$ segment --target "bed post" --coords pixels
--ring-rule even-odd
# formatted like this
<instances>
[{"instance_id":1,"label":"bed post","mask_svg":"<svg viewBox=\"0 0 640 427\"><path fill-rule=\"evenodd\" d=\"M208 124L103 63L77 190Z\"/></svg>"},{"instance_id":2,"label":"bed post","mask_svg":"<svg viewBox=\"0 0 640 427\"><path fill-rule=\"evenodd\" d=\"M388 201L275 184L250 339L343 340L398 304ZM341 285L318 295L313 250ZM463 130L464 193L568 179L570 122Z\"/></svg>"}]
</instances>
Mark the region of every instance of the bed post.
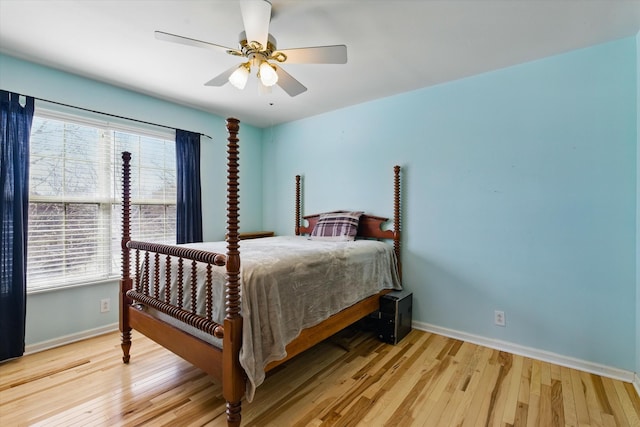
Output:
<instances>
[{"instance_id":1,"label":"bed post","mask_svg":"<svg viewBox=\"0 0 640 427\"><path fill-rule=\"evenodd\" d=\"M400 166L396 165L394 168L394 250L396 255L398 266L398 271L400 279L402 279L402 271L400 253L401 224L400 217Z\"/></svg>"},{"instance_id":2,"label":"bed post","mask_svg":"<svg viewBox=\"0 0 640 427\"><path fill-rule=\"evenodd\" d=\"M295 180L296 178L295 212L295 235L298 236L300 235L300 226L301 206L300 196L301 192L300 190L301 184L300 185L301 175L296 175Z\"/></svg>"},{"instance_id":3,"label":"bed post","mask_svg":"<svg viewBox=\"0 0 640 427\"><path fill-rule=\"evenodd\" d=\"M122 260L122 276L120 282L119 309L119 326L121 334L121 346L123 353L123 363L129 363L131 342L131 328L129 322L129 315L128 308L130 301L126 294L132 287L132 280L130 276L130 252L126 245L130 240L130 164L131 154L128 152L122 152L122 183L123 187L122 192L122 231L121 240Z\"/></svg>"},{"instance_id":4,"label":"bed post","mask_svg":"<svg viewBox=\"0 0 640 427\"><path fill-rule=\"evenodd\" d=\"M227 192L227 251L226 270L227 274L226 293L226 314L224 322L223 353L223 395L226 401L227 426L238 427L241 423L241 400L245 390L244 372L239 362L239 354L242 341L242 324L243 320L240 314L241 299L239 278L240 266L239 237L239 225L238 214L239 210L238 195L238 142L239 120L232 118L226 120L228 133L227 158L228 185Z\"/></svg>"}]
</instances>

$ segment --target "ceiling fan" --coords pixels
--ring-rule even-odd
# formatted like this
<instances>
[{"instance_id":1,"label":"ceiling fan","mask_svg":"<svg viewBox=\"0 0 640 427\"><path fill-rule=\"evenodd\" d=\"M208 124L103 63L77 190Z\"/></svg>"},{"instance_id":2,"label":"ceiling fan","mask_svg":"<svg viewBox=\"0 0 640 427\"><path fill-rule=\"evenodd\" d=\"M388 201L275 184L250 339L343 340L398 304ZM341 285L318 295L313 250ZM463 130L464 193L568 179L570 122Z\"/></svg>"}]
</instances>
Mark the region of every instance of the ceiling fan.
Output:
<instances>
[{"instance_id":1,"label":"ceiling fan","mask_svg":"<svg viewBox=\"0 0 640 427\"><path fill-rule=\"evenodd\" d=\"M239 0L245 31L240 33L239 48L235 49L211 43L161 31L155 31L155 38L191 46L204 48L248 59L239 65L235 65L207 82L205 86L222 86L228 82L239 89L244 89L252 69L256 71L260 87L267 92L272 86L276 84L292 97L297 96L308 89L279 66L284 63L293 64L345 64L347 60L347 49L345 45L335 45L277 50L275 38L269 33L269 28L272 4L266 0Z\"/></svg>"}]
</instances>

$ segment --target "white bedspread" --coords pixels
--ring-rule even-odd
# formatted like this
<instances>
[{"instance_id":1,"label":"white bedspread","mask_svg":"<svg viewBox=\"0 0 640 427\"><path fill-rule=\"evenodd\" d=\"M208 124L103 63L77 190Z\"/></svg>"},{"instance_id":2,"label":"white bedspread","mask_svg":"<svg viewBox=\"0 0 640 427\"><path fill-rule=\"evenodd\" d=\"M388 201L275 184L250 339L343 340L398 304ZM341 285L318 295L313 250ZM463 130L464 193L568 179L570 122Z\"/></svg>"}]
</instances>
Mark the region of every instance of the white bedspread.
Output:
<instances>
[{"instance_id":1,"label":"white bedspread","mask_svg":"<svg viewBox=\"0 0 640 427\"><path fill-rule=\"evenodd\" d=\"M395 254L390 244L372 240L359 240L348 242L313 241L301 236L283 236L240 241L241 265L241 287L243 326L243 341L239 359L248 377L246 398L251 402L256 388L265 380L264 368L269 362L285 358L285 346L298 336L302 329L315 325L347 307L384 289L401 289L397 271ZM222 324L224 317L224 299L225 267L214 267L214 281L221 284L214 286L214 297L213 319ZM221 253L226 253L226 242L210 242L184 245L189 247ZM198 290L198 310L203 314L205 297ZM190 299L188 291L185 295L185 302Z\"/></svg>"}]
</instances>

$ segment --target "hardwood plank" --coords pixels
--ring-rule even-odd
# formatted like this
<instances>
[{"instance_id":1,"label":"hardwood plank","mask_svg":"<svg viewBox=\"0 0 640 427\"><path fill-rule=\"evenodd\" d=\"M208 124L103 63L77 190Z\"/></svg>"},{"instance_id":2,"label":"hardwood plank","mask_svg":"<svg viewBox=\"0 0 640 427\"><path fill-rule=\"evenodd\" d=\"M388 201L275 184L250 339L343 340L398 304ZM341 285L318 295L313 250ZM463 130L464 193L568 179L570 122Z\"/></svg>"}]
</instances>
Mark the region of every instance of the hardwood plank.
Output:
<instances>
[{"instance_id":1,"label":"hardwood plank","mask_svg":"<svg viewBox=\"0 0 640 427\"><path fill-rule=\"evenodd\" d=\"M539 416L540 418L540 408L541 390L540 373L542 361L532 360L531 365L531 375L529 393L529 406L527 416L527 425L530 426L540 425Z\"/></svg>"},{"instance_id":2,"label":"hardwood plank","mask_svg":"<svg viewBox=\"0 0 640 427\"><path fill-rule=\"evenodd\" d=\"M545 426L560 426L559 422L553 417L553 413L554 413L552 401L553 401L552 392L552 386L544 384L546 385L541 385L541 389L539 401L538 411L538 425Z\"/></svg>"},{"instance_id":3,"label":"hardwood plank","mask_svg":"<svg viewBox=\"0 0 640 427\"><path fill-rule=\"evenodd\" d=\"M562 367L560 371L561 375L562 402L563 402L562 408L565 419L565 424L569 427L574 427L578 426L578 422L575 403L570 368Z\"/></svg>"},{"instance_id":4,"label":"hardwood plank","mask_svg":"<svg viewBox=\"0 0 640 427\"><path fill-rule=\"evenodd\" d=\"M635 413L639 418L640 416L640 400L634 398L638 395L638 394L633 384L631 383L623 383L625 390L626 388L627 395L634 409Z\"/></svg>"},{"instance_id":5,"label":"hardwood plank","mask_svg":"<svg viewBox=\"0 0 640 427\"><path fill-rule=\"evenodd\" d=\"M387 420L394 411L394 399L398 396L394 396L391 391L399 380L398 376L390 375L389 379L381 384L380 388L367 390L364 395L371 398L375 401L371 411L363 419L363 423L373 423ZM425 334L422 340L416 341L415 346L416 348L415 352L420 355L419 364L413 369L425 370L429 370L433 364L438 363L436 357L440 352L442 347L447 343L446 338L440 336L429 334ZM413 339L419 338L423 334L411 332L407 338L411 337ZM359 372L360 375L364 375L364 372ZM394 349L400 346L393 346Z\"/></svg>"},{"instance_id":6,"label":"hardwood plank","mask_svg":"<svg viewBox=\"0 0 640 427\"><path fill-rule=\"evenodd\" d=\"M442 418L450 417L451 421L450 425L461 425L469 418L471 423L475 421L476 413L471 412L474 409L469 409L478 396L480 396L479 392L484 372L484 368L488 366L488 362L492 353L490 349L484 347L476 346L472 359L468 362L467 371L469 375L460 389L464 394L460 403L452 415L444 414ZM469 416L470 412L472 416Z\"/></svg>"},{"instance_id":7,"label":"hardwood plank","mask_svg":"<svg viewBox=\"0 0 640 427\"><path fill-rule=\"evenodd\" d=\"M518 411L518 402L520 394L520 388L523 375L523 370L524 358L519 356L514 356L513 359L512 373L510 381L508 385L508 389L505 390L505 402L503 411L502 422L508 425L515 425L516 412Z\"/></svg>"},{"instance_id":8,"label":"hardwood plank","mask_svg":"<svg viewBox=\"0 0 640 427\"><path fill-rule=\"evenodd\" d=\"M455 369L451 368L453 358L449 355L428 374L422 375L409 394L417 396L409 406L406 398L397 408L394 415L401 415L404 407L408 409L404 412L405 418L411 413L411 419L413 424L424 425L433 425L437 423L447 403L451 396L451 393L446 392L448 385L455 373Z\"/></svg>"},{"instance_id":9,"label":"hardwood plank","mask_svg":"<svg viewBox=\"0 0 640 427\"><path fill-rule=\"evenodd\" d=\"M512 374L513 360L513 355L500 351L497 354L496 364L499 366L498 371L498 375L495 381L488 404L487 413L487 420L486 425L490 425L497 426L501 425L501 419L504 412L506 393L505 387L506 388Z\"/></svg>"},{"instance_id":10,"label":"hardwood plank","mask_svg":"<svg viewBox=\"0 0 640 427\"><path fill-rule=\"evenodd\" d=\"M489 354L489 359L481 371L482 375L477 386L476 392L471 397L471 401L462 424L463 427L478 425L485 425L489 415L487 412L492 389L498 374L498 369L495 364L490 362L492 356L496 352L492 350L487 350Z\"/></svg>"},{"instance_id":11,"label":"hardwood plank","mask_svg":"<svg viewBox=\"0 0 640 427\"><path fill-rule=\"evenodd\" d=\"M579 372L584 387L589 419L591 426L598 427L603 427L604 425L602 419L602 411L597 398L596 391L592 379L592 375L585 372Z\"/></svg>"},{"instance_id":12,"label":"hardwood plank","mask_svg":"<svg viewBox=\"0 0 640 427\"><path fill-rule=\"evenodd\" d=\"M551 386L551 425L557 426L574 425L571 421L568 423L565 417L563 397L563 390L562 381L554 379Z\"/></svg>"},{"instance_id":13,"label":"hardwood plank","mask_svg":"<svg viewBox=\"0 0 640 427\"><path fill-rule=\"evenodd\" d=\"M251 403L243 402L243 426L441 426L488 425L537 427L583 425L613 427L640 426L640 398L631 384L546 363L419 331L413 331L396 346L379 342L371 332L349 328L272 370ZM119 335L114 333L0 364L0 425L7 426L194 426L225 427L226 423L220 385L207 374L139 334L132 336L135 354L129 365L122 364Z\"/></svg>"},{"instance_id":14,"label":"hardwood plank","mask_svg":"<svg viewBox=\"0 0 640 427\"><path fill-rule=\"evenodd\" d=\"M602 378L603 385L606 392L613 416L617 425L628 425L628 418L618 396L615 385L616 381L608 378Z\"/></svg>"},{"instance_id":15,"label":"hardwood plank","mask_svg":"<svg viewBox=\"0 0 640 427\"><path fill-rule=\"evenodd\" d=\"M640 411L637 410L638 406L633 404L632 394L630 393L633 389L618 381L617 381L612 383L615 389L624 413L626 415L628 424L634 427L640 427Z\"/></svg>"},{"instance_id":16,"label":"hardwood plank","mask_svg":"<svg viewBox=\"0 0 640 427\"><path fill-rule=\"evenodd\" d=\"M521 383L519 388L518 401L528 405L530 397L530 386L532 378L532 360L528 358L523 358L522 374L520 378Z\"/></svg>"},{"instance_id":17,"label":"hardwood plank","mask_svg":"<svg viewBox=\"0 0 640 427\"><path fill-rule=\"evenodd\" d=\"M440 392L435 388L427 393L423 393L424 398L433 403L432 409L426 408L418 410L422 403L417 402L416 417L416 424L428 426L441 425L453 425L454 421L450 418L456 415L458 407L462 402L464 398L464 392L470 380L470 370L474 370L478 359L475 355L476 346L470 345L462 342L452 360L453 365L452 373L445 389Z\"/></svg>"},{"instance_id":18,"label":"hardwood plank","mask_svg":"<svg viewBox=\"0 0 640 427\"><path fill-rule=\"evenodd\" d=\"M577 422L579 427L589 427L591 419L588 409L586 393L586 387L582 380L580 372L575 370L570 370L570 375L576 413Z\"/></svg>"},{"instance_id":19,"label":"hardwood plank","mask_svg":"<svg viewBox=\"0 0 640 427\"><path fill-rule=\"evenodd\" d=\"M609 398L603 384L601 377L593 374L591 374L591 381L593 385L595 396L602 415L607 415L613 415L613 411L609 402ZM603 421L605 417L603 416Z\"/></svg>"}]
</instances>

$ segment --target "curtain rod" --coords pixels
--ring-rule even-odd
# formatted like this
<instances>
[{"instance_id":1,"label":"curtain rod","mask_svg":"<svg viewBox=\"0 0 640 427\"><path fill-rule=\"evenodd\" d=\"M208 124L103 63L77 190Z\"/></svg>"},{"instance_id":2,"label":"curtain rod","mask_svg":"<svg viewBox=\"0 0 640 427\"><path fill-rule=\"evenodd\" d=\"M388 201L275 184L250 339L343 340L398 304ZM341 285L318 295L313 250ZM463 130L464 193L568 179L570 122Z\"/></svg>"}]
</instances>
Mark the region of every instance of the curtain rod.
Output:
<instances>
[{"instance_id":1,"label":"curtain rod","mask_svg":"<svg viewBox=\"0 0 640 427\"><path fill-rule=\"evenodd\" d=\"M79 107L59 102L45 99L37 97L31 97L37 100L46 102L62 106L81 110L86 111L92 113L99 114L107 116L131 121L150 125L164 128L176 130L176 128L169 126L146 121L126 117L108 113L106 113L81 107ZM214 139L212 137L203 133L193 132L210 139Z\"/></svg>"}]
</instances>

